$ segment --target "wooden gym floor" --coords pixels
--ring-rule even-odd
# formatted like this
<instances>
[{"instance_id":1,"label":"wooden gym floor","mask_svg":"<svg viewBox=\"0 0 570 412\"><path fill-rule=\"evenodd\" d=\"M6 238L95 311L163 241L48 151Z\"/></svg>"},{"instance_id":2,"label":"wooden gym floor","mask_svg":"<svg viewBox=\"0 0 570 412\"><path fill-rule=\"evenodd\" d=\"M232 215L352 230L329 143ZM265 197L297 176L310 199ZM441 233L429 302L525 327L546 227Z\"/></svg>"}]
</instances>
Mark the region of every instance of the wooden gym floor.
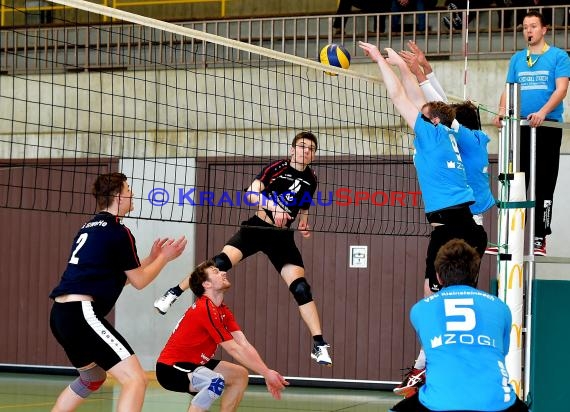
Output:
<instances>
[{"instance_id":1,"label":"wooden gym floor","mask_svg":"<svg viewBox=\"0 0 570 412\"><path fill-rule=\"evenodd\" d=\"M400 398L387 391L343 389L329 389L298 387L288 387L283 393L281 402L273 400L263 385L250 385L239 408L240 412L263 412L267 411L286 412L387 412ZM49 411L61 390L74 378L70 376L11 373L0 373L0 411ZM167 391L160 387L157 382L151 379L146 394L143 412L187 412L190 396ZM78 412L110 412L115 410L115 404L118 394L118 387L109 378L101 389L89 397ZM219 411L219 402L215 402L211 412Z\"/></svg>"}]
</instances>

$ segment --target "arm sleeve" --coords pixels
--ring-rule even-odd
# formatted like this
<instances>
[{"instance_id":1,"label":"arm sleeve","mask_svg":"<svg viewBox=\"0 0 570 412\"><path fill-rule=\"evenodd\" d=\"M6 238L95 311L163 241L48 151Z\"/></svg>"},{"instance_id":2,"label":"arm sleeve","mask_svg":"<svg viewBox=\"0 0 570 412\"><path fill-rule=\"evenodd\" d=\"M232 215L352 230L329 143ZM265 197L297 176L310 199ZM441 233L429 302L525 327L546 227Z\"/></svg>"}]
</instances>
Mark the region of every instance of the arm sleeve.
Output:
<instances>
[{"instance_id":1,"label":"arm sleeve","mask_svg":"<svg viewBox=\"0 0 570 412\"><path fill-rule=\"evenodd\" d=\"M432 71L432 72L426 75L429 81L433 88L440 97L441 95L441 100L439 101L448 102L448 99L445 92L444 91L435 74L436 73Z\"/></svg>"},{"instance_id":2,"label":"arm sleeve","mask_svg":"<svg viewBox=\"0 0 570 412\"><path fill-rule=\"evenodd\" d=\"M420 83L420 87L425 97L427 102L436 101L444 101L442 96L435 90L433 86L429 80L425 80L424 82Z\"/></svg>"},{"instance_id":3,"label":"arm sleeve","mask_svg":"<svg viewBox=\"0 0 570 412\"><path fill-rule=\"evenodd\" d=\"M559 53L555 67L555 79L563 77L570 77L570 58L566 52L562 51L563 52Z\"/></svg>"},{"instance_id":4,"label":"arm sleeve","mask_svg":"<svg viewBox=\"0 0 570 412\"><path fill-rule=\"evenodd\" d=\"M509 66L507 74L506 83L513 83L517 82L516 70L515 70L517 54L515 54L511 59L509 65Z\"/></svg>"}]
</instances>

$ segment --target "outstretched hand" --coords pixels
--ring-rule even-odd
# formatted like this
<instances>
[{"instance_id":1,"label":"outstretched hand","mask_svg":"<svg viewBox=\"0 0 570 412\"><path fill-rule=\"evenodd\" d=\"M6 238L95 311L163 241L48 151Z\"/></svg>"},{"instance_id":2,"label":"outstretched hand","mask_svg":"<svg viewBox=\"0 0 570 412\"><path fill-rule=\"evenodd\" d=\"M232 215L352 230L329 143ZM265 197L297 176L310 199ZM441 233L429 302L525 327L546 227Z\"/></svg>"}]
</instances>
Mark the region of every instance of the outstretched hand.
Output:
<instances>
[{"instance_id":1,"label":"outstretched hand","mask_svg":"<svg viewBox=\"0 0 570 412\"><path fill-rule=\"evenodd\" d=\"M386 48L385 51L387 52L387 56L386 61L390 64L396 66L406 65L405 61L402 58L398 53L391 48Z\"/></svg>"},{"instance_id":2,"label":"outstretched hand","mask_svg":"<svg viewBox=\"0 0 570 412\"><path fill-rule=\"evenodd\" d=\"M150 261L156 259L159 255L164 245L168 240L168 238L157 238L153 243L151 250L149 254Z\"/></svg>"},{"instance_id":3,"label":"outstretched hand","mask_svg":"<svg viewBox=\"0 0 570 412\"><path fill-rule=\"evenodd\" d=\"M422 74L423 73L420 65L419 60L417 55L411 52L407 51L400 51L399 55L407 65L412 73L417 76Z\"/></svg>"},{"instance_id":4,"label":"outstretched hand","mask_svg":"<svg viewBox=\"0 0 570 412\"><path fill-rule=\"evenodd\" d=\"M284 387L289 385L289 382L284 379L279 373L273 370L268 370L267 374L264 376L268 392L276 399L279 400L281 399L281 392L286 388Z\"/></svg>"},{"instance_id":5,"label":"outstretched hand","mask_svg":"<svg viewBox=\"0 0 570 412\"><path fill-rule=\"evenodd\" d=\"M165 257L168 261L172 261L181 255L185 248L187 243L187 239L183 236L176 240L172 239L165 239L162 243L161 249L160 250L160 254Z\"/></svg>"},{"instance_id":6,"label":"outstretched hand","mask_svg":"<svg viewBox=\"0 0 570 412\"><path fill-rule=\"evenodd\" d=\"M363 50L365 55L370 57L373 61L377 62L383 59L383 58L377 46L376 46L372 44L360 41L359 43L359 47Z\"/></svg>"},{"instance_id":7,"label":"outstretched hand","mask_svg":"<svg viewBox=\"0 0 570 412\"><path fill-rule=\"evenodd\" d=\"M408 48L411 53L415 55L419 65L422 67L426 68L429 64L426 58L424 53L414 41L410 40L409 40L407 44Z\"/></svg>"}]
</instances>

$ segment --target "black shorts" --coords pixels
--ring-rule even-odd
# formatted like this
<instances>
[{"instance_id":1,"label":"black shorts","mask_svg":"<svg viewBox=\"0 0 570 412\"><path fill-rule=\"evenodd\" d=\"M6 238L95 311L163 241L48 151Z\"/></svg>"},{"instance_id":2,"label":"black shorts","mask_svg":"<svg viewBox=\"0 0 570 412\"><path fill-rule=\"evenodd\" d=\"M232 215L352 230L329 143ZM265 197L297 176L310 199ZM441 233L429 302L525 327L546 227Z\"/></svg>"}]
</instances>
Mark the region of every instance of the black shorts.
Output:
<instances>
[{"instance_id":1,"label":"black shorts","mask_svg":"<svg viewBox=\"0 0 570 412\"><path fill-rule=\"evenodd\" d=\"M203 366L211 370L213 370L219 364L220 360L212 359L204 365L200 365L187 362L178 362L173 365L168 365L163 363L157 362L156 367L156 374L157 380L162 387L170 391L194 394L197 392L190 392L190 382L188 374L197 368Z\"/></svg>"},{"instance_id":2,"label":"black shorts","mask_svg":"<svg viewBox=\"0 0 570 412\"><path fill-rule=\"evenodd\" d=\"M435 412L425 407L420 401L419 398L419 393L417 393L412 396L401 401L394 406L390 410L390 412ZM496 412L528 412L529 410L527 405L518 398L517 398L514 404L510 407L501 411ZM456 411L440 411L443 412L478 412L471 410L458 410Z\"/></svg>"},{"instance_id":3,"label":"black shorts","mask_svg":"<svg viewBox=\"0 0 570 412\"><path fill-rule=\"evenodd\" d=\"M465 240L468 244L476 249L480 257L483 257L487 244L487 235L482 225L476 224L472 217L466 219L462 219L456 222L450 223L435 227L431 233L427 251L426 262L425 278L429 280L430 289L435 292L439 291L441 286L437 280L436 272L434 264L439 249L449 241L456 238Z\"/></svg>"},{"instance_id":4,"label":"black shorts","mask_svg":"<svg viewBox=\"0 0 570 412\"><path fill-rule=\"evenodd\" d=\"M72 365L76 368L81 368L94 362L106 371L135 353L127 342L106 319L97 315L93 308L93 302L87 301L76 302L60 303L54 302L50 316L50 327L55 338L63 348Z\"/></svg>"},{"instance_id":5,"label":"black shorts","mask_svg":"<svg viewBox=\"0 0 570 412\"><path fill-rule=\"evenodd\" d=\"M302 257L294 241L294 231L289 229L280 229L264 221L256 215L241 223L241 229L225 243L240 250L243 255L242 260L260 251L267 255L272 264L279 273L286 264L290 264L304 268Z\"/></svg>"}]
</instances>

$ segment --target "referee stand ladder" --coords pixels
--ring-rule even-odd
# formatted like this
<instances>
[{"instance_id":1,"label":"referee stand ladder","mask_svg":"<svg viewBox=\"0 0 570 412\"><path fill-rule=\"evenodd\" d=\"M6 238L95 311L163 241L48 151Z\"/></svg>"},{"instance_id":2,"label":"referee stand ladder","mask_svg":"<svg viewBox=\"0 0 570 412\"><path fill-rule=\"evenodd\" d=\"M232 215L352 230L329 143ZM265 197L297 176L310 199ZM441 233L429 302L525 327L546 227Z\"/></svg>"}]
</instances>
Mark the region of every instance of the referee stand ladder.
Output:
<instances>
[{"instance_id":1,"label":"referee stand ladder","mask_svg":"<svg viewBox=\"0 0 570 412\"><path fill-rule=\"evenodd\" d=\"M524 400L534 412L549 412L559 410L568 404L566 381L553 376L553 372L560 370L561 363L567 356L567 344L570 340L570 329L567 317L570 311L570 261L568 257L534 256L535 187L536 183L536 128L530 128L530 156L529 199L526 198L525 177L520 171L520 126L528 125L528 121L520 119L520 93L519 84L509 82L506 86L506 113L499 136L498 201L498 227L497 286L498 295L511 309L512 319L510 346L506 361L510 382L520 398ZM569 124L545 121L542 126L556 127L569 129ZM552 275L553 265L558 265L558 274ZM530 246L525 256L525 242ZM525 231L526 222L530 223Z\"/></svg>"}]
</instances>

